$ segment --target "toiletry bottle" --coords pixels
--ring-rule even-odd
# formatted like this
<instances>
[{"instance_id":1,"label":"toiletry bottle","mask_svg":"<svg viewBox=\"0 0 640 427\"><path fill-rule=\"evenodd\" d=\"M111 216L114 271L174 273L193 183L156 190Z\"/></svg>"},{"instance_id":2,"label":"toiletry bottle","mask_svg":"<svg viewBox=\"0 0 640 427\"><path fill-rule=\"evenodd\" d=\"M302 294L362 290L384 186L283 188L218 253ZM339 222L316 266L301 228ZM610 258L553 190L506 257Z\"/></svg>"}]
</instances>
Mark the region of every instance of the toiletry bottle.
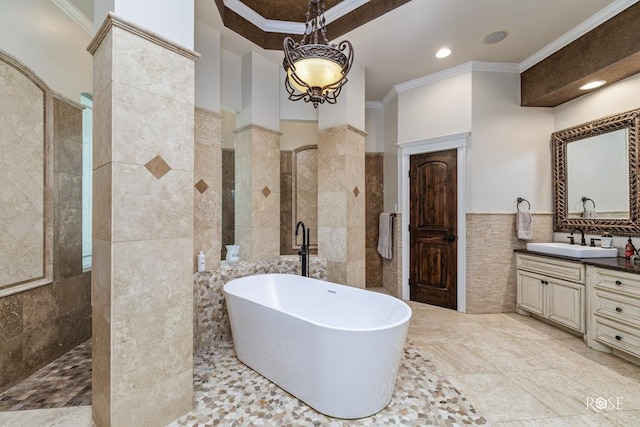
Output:
<instances>
[{"instance_id":1,"label":"toiletry bottle","mask_svg":"<svg viewBox=\"0 0 640 427\"><path fill-rule=\"evenodd\" d=\"M632 238L628 238L627 244L625 246L625 258L629 258L634 255L636 250L632 242Z\"/></svg>"},{"instance_id":2,"label":"toiletry bottle","mask_svg":"<svg viewBox=\"0 0 640 427\"><path fill-rule=\"evenodd\" d=\"M613 246L613 239L612 235L607 232L605 232L601 237L601 247L604 248L612 248Z\"/></svg>"},{"instance_id":3,"label":"toiletry bottle","mask_svg":"<svg viewBox=\"0 0 640 427\"><path fill-rule=\"evenodd\" d=\"M204 272L205 270L205 256L203 252L204 251L200 251L197 258L198 262L198 272Z\"/></svg>"}]
</instances>

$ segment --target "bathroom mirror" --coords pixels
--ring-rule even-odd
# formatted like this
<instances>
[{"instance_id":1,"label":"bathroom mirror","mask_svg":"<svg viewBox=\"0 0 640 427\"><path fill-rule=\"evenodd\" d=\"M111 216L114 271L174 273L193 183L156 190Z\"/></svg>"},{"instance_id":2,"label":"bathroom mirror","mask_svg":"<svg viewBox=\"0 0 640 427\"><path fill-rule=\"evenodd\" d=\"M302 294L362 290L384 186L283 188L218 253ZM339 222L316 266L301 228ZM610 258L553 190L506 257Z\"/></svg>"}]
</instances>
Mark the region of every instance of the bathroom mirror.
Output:
<instances>
[{"instance_id":1,"label":"bathroom mirror","mask_svg":"<svg viewBox=\"0 0 640 427\"><path fill-rule=\"evenodd\" d=\"M638 216L638 117L640 113L638 109L596 120L557 132L552 134L552 143L554 198L554 230L568 232L575 228L582 228L585 232L600 233L606 230L617 235L640 236L640 220Z\"/></svg>"}]
</instances>

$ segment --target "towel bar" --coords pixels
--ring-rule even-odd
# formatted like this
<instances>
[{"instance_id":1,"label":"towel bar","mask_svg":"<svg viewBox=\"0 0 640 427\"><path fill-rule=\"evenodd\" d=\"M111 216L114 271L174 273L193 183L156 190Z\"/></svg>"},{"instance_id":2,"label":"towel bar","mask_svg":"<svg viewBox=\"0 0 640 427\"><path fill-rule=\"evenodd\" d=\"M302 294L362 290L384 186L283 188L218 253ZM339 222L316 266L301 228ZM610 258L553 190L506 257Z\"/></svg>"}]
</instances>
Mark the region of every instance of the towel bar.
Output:
<instances>
[{"instance_id":1,"label":"towel bar","mask_svg":"<svg viewBox=\"0 0 640 427\"><path fill-rule=\"evenodd\" d=\"M523 202L526 202L528 205L528 210L530 210L531 206L529 201L521 197L518 197L517 200L517 209L519 212L519 204Z\"/></svg>"},{"instance_id":2,"label":"towel bar","mask_svg":"<svg viewBox=\"0 0 640 427\"><path fill-rule=\"evenodd\" d=\"M587 209L586 204L587 201L590 201L593 205L593 209L597 208L596 207L595 203L592 199L585 196L583 198L582 196L583 207L585 210Z\"/></svg>"}]
</instances>

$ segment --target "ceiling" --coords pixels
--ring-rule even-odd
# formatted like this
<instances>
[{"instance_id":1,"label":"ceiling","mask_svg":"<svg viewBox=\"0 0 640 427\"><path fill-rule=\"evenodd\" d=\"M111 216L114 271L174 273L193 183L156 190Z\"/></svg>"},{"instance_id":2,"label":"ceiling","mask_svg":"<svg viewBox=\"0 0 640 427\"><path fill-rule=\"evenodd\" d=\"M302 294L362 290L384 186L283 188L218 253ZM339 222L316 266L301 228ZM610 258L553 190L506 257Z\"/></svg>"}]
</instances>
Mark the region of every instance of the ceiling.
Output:
<instances>
[{"instance_id":1,"label":"ceiling","mask_svg":"<svg viewBox=\"0 0 640 427\"><path fill-rule=\"evenodd\" d=\"M395 85L451 68L470 61L506 62L520 64L521 71L528 68L602 22L609 11L624 2L628 4L634 0L414 0L327 0L327 16L335 4L339 8L341 3L361 6L343 17L349 23L332 35L330 23L327 36L335 43L347 38L354 46L355 60L365 67L366 101L382 101ZM226 27L221 16L227 10L251 8L254 16L262 17L262 23L281 25L277 21L305 22L307 0L195 0L195 19L221 33L221 45L225 49L242 56L253 49L277 63L282 61L283 53L278 50L264 49ZM488 34L500 30L508 31L508 38L496 44L484 44L483 40ZM92 0L69 0L85 14L92 15ZM435 52L446 45L453 53L445 59L435 59ZM359 8L382 10L382 14L369 12L364 18L356 16ZM245 29L254 25L245 20Z\"/></svg>"}]
</instances>

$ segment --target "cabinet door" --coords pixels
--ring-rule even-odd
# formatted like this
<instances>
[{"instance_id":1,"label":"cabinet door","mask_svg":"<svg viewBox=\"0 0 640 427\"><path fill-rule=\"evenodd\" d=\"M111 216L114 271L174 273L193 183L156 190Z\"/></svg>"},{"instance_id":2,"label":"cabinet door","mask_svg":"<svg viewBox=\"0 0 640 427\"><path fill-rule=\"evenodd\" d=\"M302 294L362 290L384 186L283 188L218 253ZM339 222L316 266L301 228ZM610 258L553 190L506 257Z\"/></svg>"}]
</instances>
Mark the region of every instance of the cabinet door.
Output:
<instances>
[{"instance_id":1,"label":"cabinet door","mask_svg":"<svg viewBox=\"0 0 640 427\"><path fill-rule=\"evenodd\" d=\"M550 279L548 282L547 291L549 295L548 319L580 332L584 332L584 315L583 311L584 303L584 285Z\"/></svg>"},{"instance_id":2,"label":"cabinet door","mask_svg":"<svg viewBox=\"0 0 640 427\"><path fill-rule=\"evenodd\" d=\"M545 316L544 310L545 302L545 290L544 279L540 276L518 270L517 275L517 304L518 308L522 309L541 316Z\"/></svg>"}]
</instances>

